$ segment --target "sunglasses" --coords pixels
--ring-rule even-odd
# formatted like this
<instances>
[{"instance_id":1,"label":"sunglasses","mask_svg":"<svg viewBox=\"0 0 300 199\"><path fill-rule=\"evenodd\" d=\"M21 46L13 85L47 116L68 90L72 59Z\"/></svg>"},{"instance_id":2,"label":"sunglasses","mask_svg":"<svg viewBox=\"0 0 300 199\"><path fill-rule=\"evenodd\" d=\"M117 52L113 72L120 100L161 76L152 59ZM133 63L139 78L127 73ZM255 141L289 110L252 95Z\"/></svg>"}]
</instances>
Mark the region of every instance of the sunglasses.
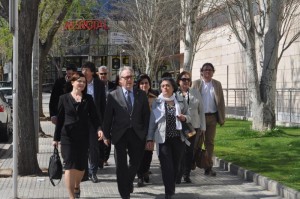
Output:
<instances>
[{"instance_id":1,"label":"sunglasses","mask_svg":"<svg viewBox=\"0 0 300 199\"><path fill-rule=\"evenodd\" d=\"M98 73L101 75L107 75L107 73Z\"/></svg>"},{"instance_id":2,"label":"sunglasses","mask_svg":"<svg viewBox=\"0 0 300 199\"><path fill-rule=\"evenodd\" d=\"M191 79L189 78L181 78L180 80L185 82L186 81L191 81Z\"/></svg>"}]
</instances>

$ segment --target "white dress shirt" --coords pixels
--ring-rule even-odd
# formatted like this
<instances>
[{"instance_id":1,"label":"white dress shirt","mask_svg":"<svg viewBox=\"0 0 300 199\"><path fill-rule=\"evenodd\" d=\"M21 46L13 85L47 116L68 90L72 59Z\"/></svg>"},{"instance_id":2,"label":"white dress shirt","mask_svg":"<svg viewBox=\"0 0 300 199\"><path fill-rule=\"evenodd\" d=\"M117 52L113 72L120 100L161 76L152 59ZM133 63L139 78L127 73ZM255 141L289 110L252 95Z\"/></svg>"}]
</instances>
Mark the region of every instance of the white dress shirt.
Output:
<instances>
[{"instance_id":1,"label":"white dress shirt","mask_svg":"<svg viewBox=\"0 0 300 199\"><path fill-rule=\"evenodd\" d=\"M202 80L203 82L201 90L201 92L204 108L204 112L207 113L215 113L217 112L217 108L215 100L215 97L214 88L212 84L212 81L208 82L206 82L203 80Z\"/></svg>"}]
</instances>

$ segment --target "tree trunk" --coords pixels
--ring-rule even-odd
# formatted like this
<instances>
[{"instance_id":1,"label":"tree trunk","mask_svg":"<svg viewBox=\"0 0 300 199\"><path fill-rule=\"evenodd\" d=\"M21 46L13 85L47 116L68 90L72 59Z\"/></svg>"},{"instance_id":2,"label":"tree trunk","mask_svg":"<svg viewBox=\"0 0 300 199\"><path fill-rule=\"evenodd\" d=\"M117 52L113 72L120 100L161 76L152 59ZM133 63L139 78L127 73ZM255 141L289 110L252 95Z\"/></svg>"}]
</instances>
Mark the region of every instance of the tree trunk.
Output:
<instances>
[{"instance_id":1,"label":"tree trunk","mask_svg":"<svg viewBox=\"0 0 300 199\"><path fill-rule=\"evenodd\" d=\"M192 17L188 16L186 18L186 27L185 31L184 46L185 46L184 51L184 57L183 70L186 71L191 71L191 64L193 53L194 45L192 41L192 29L191 18Z\"/></svg>"},{"instance_id":2,"label":"tree trunk","mask_svg":"<svg viewBox=\"0 0 300 199\"><path fill-rule=\"evenodd\" d=\"M268 32L266 33L264 45L264 58L263 69L261 79L260 89L261 99L264 104L263 111L263 116L262 120L264 129L273 129L276 124L275 104L276 84L277 77L278 57L278 50L279 46L281 23L283 1L270 1L270 18Z\"/></svg>"},{"instance_id":3,"label":"tree trunk","mask_svg":"<svg viewBox=\"0 0 300 199\"><path fill-rule=\"evenodd\" d=\"M32 55L32 51L33 41L38 14L39 0L32 0L30 4L26 1L21 1L20 7L19 22L19 47L18 51L19 62L18 71L19 75L18 88L19 88L17 93L19 101L19 105L18 109L19 115L19 119L18 123L19 127L18 138L19 136L18 157L18 169L20 175L26 175L41 174L41 170L38 164L37 158L36 143L33 116L33 106L31 77Z\"/></svg>"}]
</instances>

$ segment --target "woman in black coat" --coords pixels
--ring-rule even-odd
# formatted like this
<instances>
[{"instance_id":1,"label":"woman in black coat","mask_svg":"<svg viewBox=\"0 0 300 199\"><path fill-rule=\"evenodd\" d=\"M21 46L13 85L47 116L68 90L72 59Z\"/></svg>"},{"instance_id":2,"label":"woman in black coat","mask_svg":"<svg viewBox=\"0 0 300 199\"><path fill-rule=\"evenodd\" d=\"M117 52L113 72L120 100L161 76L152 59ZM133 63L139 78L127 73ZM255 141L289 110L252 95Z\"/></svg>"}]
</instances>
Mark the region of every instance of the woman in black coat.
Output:
<instances>
[{"instance_id":1,"label":"woman in black coat","mask_svg":"<svg viewBox=\"0 0 300 199\"><path fill-rule=\"evenodd\" d=\"M98 129L98 138L102 140L103 134L100 128L100 124L92 96L86 94L86 79L83 74L74 74L70 80L73 88L72 91L61 96L59 100L58 109L57 122L54 137L53 145L57 146L59 141L61 145L61 151L64 162L65 176L65 183L71 199L80 197L80 183L85 171L86 165L88 161L89 121L93 124L95 129Z\"/></svg>"}]
</instances>

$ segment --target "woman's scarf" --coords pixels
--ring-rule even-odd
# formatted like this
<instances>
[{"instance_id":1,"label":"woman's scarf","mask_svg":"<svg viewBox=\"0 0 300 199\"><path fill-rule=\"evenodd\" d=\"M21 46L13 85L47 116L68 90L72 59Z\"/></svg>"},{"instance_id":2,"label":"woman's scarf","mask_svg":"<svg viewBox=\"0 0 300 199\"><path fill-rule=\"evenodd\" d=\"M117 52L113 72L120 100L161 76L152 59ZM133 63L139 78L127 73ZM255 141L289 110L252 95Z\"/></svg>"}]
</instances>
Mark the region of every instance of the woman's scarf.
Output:
<instances>
[{"instance_id":1,"label":"woman's scarf","mask_svg":"<svg viewBox=\"0 0 300 199\"><path fill-rule=\"evenodd\" d=\"M157 99L161 100L162 103L156 107L153 111L155 118L155 122L157 123L165 114L166 116L165 109L165 102L168 101L174 101L175 105L176 113L175 111L176 124L176 128L177 130L181 130L182 129L182 125L180 120L179 120L177 116L181 114L181 111L180 106L177 100L176 99L174 92L173 95L169 98L164 97L161 92Z\"/></svg>"}]
</instances>

